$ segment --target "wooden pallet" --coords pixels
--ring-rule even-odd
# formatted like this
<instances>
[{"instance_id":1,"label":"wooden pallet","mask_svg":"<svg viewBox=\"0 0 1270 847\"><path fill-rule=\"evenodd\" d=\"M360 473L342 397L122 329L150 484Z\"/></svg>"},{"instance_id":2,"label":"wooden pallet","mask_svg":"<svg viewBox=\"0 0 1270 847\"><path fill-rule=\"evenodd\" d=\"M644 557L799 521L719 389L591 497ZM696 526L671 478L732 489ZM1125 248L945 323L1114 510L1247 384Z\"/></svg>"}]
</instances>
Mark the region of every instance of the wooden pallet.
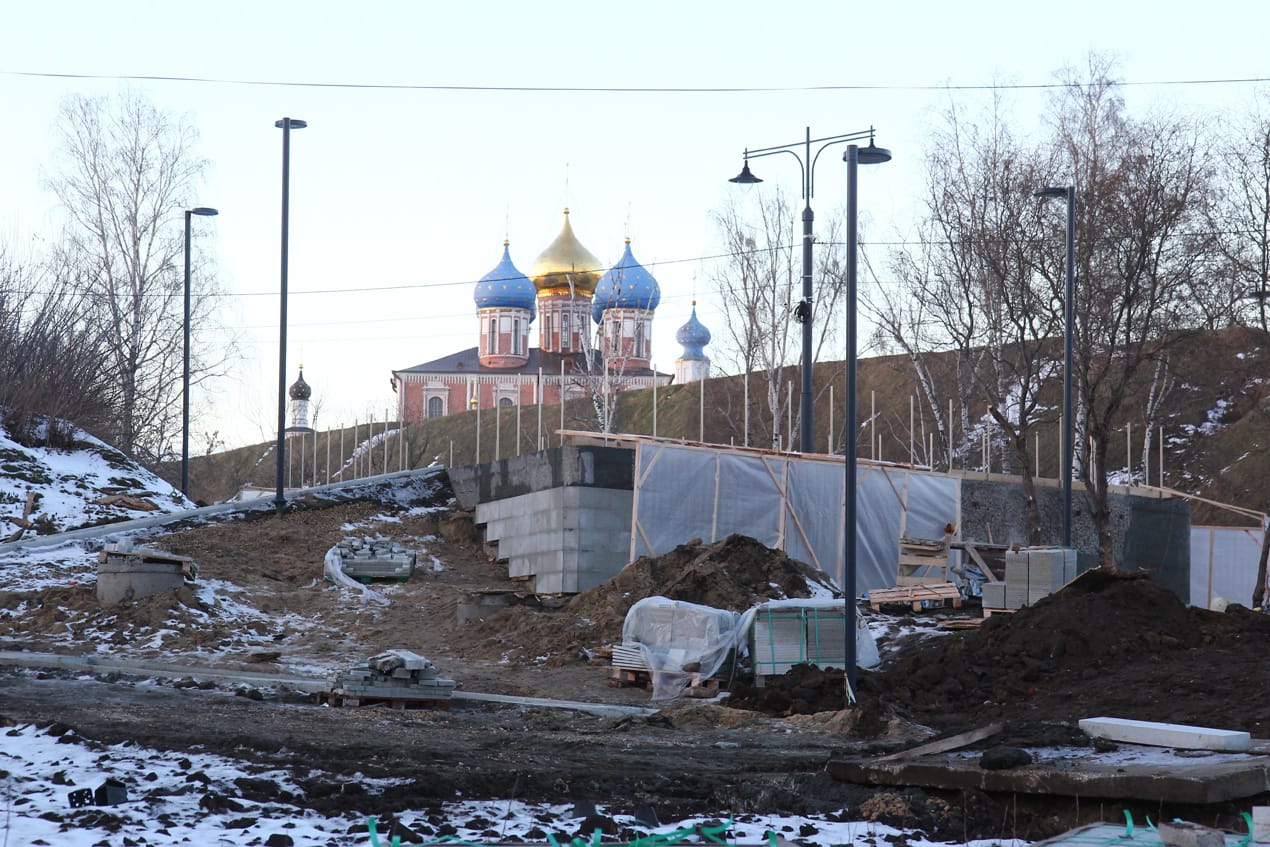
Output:
<instances>
[{"instance_id":1,"label":"wooden pallet","mask_svg":"<svg viewBox=\"0 0 1270 847\"><path fill-rule=\"evenodd\" d=\"M317 702L326 704L336 708L345 707L354 708L370 706L385 706L395 710L418 709L426 709L449 710L451 699L391 698L351 697L331 692L321 692L315 695Z\"/></svg>"},{"instance_id":2,"label":"wooden pallet","mask_svg":"<svg viewBox=\"0 0 1270 847\"><path fill-rule=\"evenodd\" d=\"M631 669L619 667L611 667L610 672L609 685L613 687L638 687L647 688L651 683L651 677L648 671Z\"/></svg>"},{"instance_id":3,"label":"wooden pallet","mask_svg":"<svg viewBox=\"0 0 1270 847\"><path fill-rule=\"evenodd\" d=\"M950 583L935 583L920 585L906 585L888 589L872 589L868 594L870 606L877 612L884 605L909 605L913 611L921 611L927 603L937 603L941 606L950 606L955 609L961 609L962 599L959 589Z\"/></svg>"},{"instance_id":4,"label":"wooden pallet","mask_svg":"<svg viewBox=\"0 0 1270 847\"><path fill-rule=\"evenodd\" d=\"M611 667L609 685L613 687L633 687L650 688L652 683L651 674L647 671L616 667ZM686 696L697 698L711 698L718 695L720 688L719 680L712 678L703 678L701 674L693 673L685 692Z\"/></svg>"},{"instance_id":5,"label":"wooden pallet","mask_svg":"<svg viewBox=\"0 0 1270 847\"><path fill-rule=\"evenodd\" d=\"M1018 611L1017 609L1008 609L1004 608L998 609L988 608L984 607L982 611L985 619L990 617L994 614L1012 614Z\"/></svg>"},{"instance_id":6,"label":"wooden pallet","mask_svg":"<svg viewBox=\"0 0 1270 847\"><path fill-rule=\"evenodd\" d=\"M947 542L942 540L919 539L906 537L900 539L896 583L900 586L923 586L947 581L947 570L949 550Z\"/></svg>"}]
</instances>

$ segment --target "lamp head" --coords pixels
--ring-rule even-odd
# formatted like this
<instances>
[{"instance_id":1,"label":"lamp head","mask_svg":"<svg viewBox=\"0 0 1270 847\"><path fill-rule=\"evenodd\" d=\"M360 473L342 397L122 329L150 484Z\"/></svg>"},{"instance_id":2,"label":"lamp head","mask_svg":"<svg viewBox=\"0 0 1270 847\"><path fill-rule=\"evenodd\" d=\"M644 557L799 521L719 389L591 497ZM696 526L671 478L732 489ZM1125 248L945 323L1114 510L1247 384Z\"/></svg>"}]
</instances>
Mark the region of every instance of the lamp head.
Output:
<instances>
[{"instance_id":1,"label":"lamp head","mask_svg":"<svg viewBox=\"0 0 1270 847\"><path fill-rule=\"evenodd\" d=\"M1066 187L1048 186L1035 190L1033 193L1035 197L1042 198L1066 198L1068 191Z\"/></svg>"},{"instance_id":2,"label":"lamp head","mask_svg":"<svg viewBox=\"0 0 1270 847\"><path fill-rule=\"evenodd\" d=\"M857 148L857 164L878 164L889 162L892 158L891 152L885 148L877 147L871 139L870 143L867 147ZM849 151L846 151L843 157L845 162L849 155Z\"/></svg>"},{"instance_id":3,"label":"lamp head","mask_svg":"<svg viewBox=\"0 0 1270 847\"><path fill-rule=\"evenodd\" d=\"M307 126L307 122L301 119L289 118L284 118L275 122L275 126L278 128L286 128L289 121L289 129L302 129Z\"/></svg>"},{"instance_id":4,"label":"lamp head","mask_svg":"<svg viewBox=\"0 0 1270 847\"><path fill-rule=\"evenodd\" d=\"M761 183L763 180L753 175L748 166L748 156L745 160L742 171L735 177L729 179L729 182L740 184L754 184Z\"/></svg>"},{"instance_id":5,"label":"lamp head","mask_svg":"<svg viewBox=\"0 0 1270 847\"><path fill-rule=\"evenodd\" d=\"M203 216L214 216L218 215L218 210L210 207L196 207L188 210L189 214Z\"/></svg>"}]
</instances>

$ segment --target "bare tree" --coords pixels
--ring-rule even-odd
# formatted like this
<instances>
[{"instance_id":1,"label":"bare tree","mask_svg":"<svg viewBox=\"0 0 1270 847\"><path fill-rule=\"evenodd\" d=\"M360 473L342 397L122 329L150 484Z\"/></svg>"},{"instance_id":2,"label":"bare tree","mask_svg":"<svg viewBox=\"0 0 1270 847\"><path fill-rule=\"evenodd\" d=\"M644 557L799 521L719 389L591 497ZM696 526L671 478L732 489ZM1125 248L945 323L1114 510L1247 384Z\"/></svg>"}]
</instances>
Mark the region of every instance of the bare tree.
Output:
<instances>
[{"instance_id":1,"label":"bare tree","mask_svg":"<svg viewBox=\"0 0 1270 847\"><path fill-rule=\"evenodd\" d=\"M0 251L0 418L12 439L25 444L45 443L63 447L72 446L75 426L99 434L110 419L110 387L102 375L108 352L91 324L84 320L84 301L77 291L73 268L18 262Z\"/></svg>"},{"instance_id":2,"label":"bare tree","mask_svg":"<svg viewBox=\"0 0 1270 847\"><path fill-rule=\"evenodd\" d=\"M1236 315L1251 313L1252 323L1264 331L1270 330L1270 107L1270 97L1262 96L1255 101L1251 110L1222 136L1225 141L1221 154L1223 175L1221 196L1213 208L1210 223L1215 237L1221 264L1210 280L1207 298L1220 297L1213 305L1216 327L1234 323Z\"/></svg>"},{"instance_id":3,"label":"bare tree","mask_svg":"<svg viewBox=\"0 0 1270 847\"><path fill-rule=\"evenodd\" d=\"M1029 526L1029 543L1040 543L1040 522L1030 458L1030 435L1039 413L1041 391L1055 374L1054 337L1061 332L1061 311L1051 282L1033 272L1032 254L1040 220L1032 193L1038 182L1038 156L1014 139L1002 119L999 101L981 122L970 121L954 107L946 113L943 127L933 138L927 160L928 190L920 249L897 252L890 262L899 287L876 289L865 302L889 340L903 350L916 371L924 400L947 443L949 429L946 407L935 385L951 385L964 435L972 429L970 398L981 399L1008 444L1007 463L1022 479ZM936 374L940 364L928 351L941 348L955 353L941 357L952 373ZM947 444L950 464L954 445Z\"/></svg>"},{"instance_id":4,"label":"bare tree","mask_svg":"<svg viewBox=\"0 0 1270 847\"><path fill-rule=\"evenodd\" d=\"M1135 121L1128 116L1107 60L1093 55L1085 79L1068 70L1051 114L1055 129L1055 172L1073 180L1078 189L1076 278L1075 381L1085 437L1077 445L1082 454L1081 471L1098 536L1100 560L1105 568L1115 566L1110 520L1107 456L1114 423L1136 382L1150 380L1156 363L1183 329L1203 324L1203 315L1197 310L1195 292L1200 288L1211 246L1204 234L1212 177L1201 156L1197 128L1192 121L1164 116ZM1044 242L1042 273L1057 286L1062 266L1062 223L1051 217L1053 229Z\"/></svg>"},{"instance_id":5,"label":"bare tree","mask_svg":"<svg viewBox=\"0 0 1270 847\"><path fill-rule=\"evenodd\" d=\"M779 450L789 435L783 432L789 397L784 390L788 366L797 361L802 333L797 323L802 281L801 253L791 236L797 219L787 198L779 192L756 194L751 204L733 199L714 216L724 243L725 258L713 268L711 279L720 294L725 324L722 348L717 355L724 369L749 374L760 371L765 377L766 419L750 414L752 433L745 433L748 441L770 434L770 444ZM845 290L845 261L839 217L826 217L814 254L813 301L813 358L818 360L825 346L837 337L836 307Z\"/></svg>"},{"instance_id":6,"label":"bare tree","mask_svg":"<svg viewBox=\"0 0 1270 847\"><path fill-rule=\"evenodd\" d=\"M86 316L105 340L110 354L105 373L117 385L112 438L120 449L151 462L163 457L180 425L183 307L183 215L206 165L194 152L195 130L184 120L164 114L139 95L127 93L117 96L68 98L62 105L57 126L59 138L57 165L49 184L69 215L63 263L83 270L74 282L89 306ZM209 273L195 276L191 317L191 331L206 324L211 307ZM196 379L207 371L199 361L191 363Z\"/></svg>"}]
</instances>

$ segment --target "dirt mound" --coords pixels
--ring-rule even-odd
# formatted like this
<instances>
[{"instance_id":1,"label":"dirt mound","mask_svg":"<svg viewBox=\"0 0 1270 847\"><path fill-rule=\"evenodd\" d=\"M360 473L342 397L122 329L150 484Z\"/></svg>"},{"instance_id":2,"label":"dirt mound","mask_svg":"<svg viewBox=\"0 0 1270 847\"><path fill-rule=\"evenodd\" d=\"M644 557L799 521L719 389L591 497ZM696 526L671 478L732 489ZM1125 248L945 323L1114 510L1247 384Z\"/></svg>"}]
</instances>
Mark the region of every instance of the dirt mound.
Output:
<instances>
[{"instance_id":1,"label":"dirt mound","mask_svg":"<svg viewBox=\"0 0 1270 847\"><path fill-rule=\"evenodd\" d=\"M860 673L860 691L934 726L972 725L1000 717L1064 720L1100 715L1212 725L1211 697L1228 690L1230 707L1221 717L1221 725L1260 733L1264 711L1255 706L1270 689L1270 675L1262 658L1270 643L1270 619L1235 606L1226 615L1185 607L1171 592L1140 574L1127 575L1092 572L1065 589L1011 615L993 615L976 631L952 635L899 654L876 673Z\"/></svg>"},{"instance_id":2,"label":"dirt mound","mask_svg":"<svg viewBox=\"0 0 1270 847\"><path fill-rule=\"evenodd\" d=\"M660 556L639 558L603 584L575 596L559 609L513 607L468 624L469 634L478 637L474 648L486 656L500 655L510 660L528 660L549 664L585 660L588 650L620 641L626 614L634 603L647 597L660 596L731 611L742 611L767 600L811 596L813 585L830 591L828 578L821 572L747 536L735 534L719 542L704 545L698 538Z\"/></svg>"}]
</instances>

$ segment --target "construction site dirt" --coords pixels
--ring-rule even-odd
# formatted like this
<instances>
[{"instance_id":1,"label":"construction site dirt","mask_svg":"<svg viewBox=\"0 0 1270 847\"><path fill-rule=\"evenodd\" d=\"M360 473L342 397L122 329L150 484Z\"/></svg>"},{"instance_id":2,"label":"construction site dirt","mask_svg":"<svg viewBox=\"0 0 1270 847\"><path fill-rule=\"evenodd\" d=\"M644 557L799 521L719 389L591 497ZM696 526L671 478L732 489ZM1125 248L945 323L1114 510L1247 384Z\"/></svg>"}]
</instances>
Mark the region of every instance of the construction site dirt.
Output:
<instances>
[{"instance_id":1,"label":"construction site dirt","mask_svg":"<svg viewBox=\"0 0 1270 847\"><path fill-rule=\"evenodd\" d=\"M102 611L89 584L45 588L33 596L0 595L0 609L35 608L32 614L0 616L0 649L75 653L65 640L67 624L120 633L116 648L133 659L283 673L344 667L394 647L425 655L463 691L655 708L655 713L605 717L575 709L457 701L448 709L330 708L283 686L196 684L196 674L141 685L137 678L9 669L0 672L0 718L9 723L58 723L89 739L226 754L303 775L310 769L396 779L375 798L299 776L309 808L326 811L377 806L387 819L395 809L462 797L605 803L615 809L654 809L664 818L698 812L831 814L924 830L932 839L1042 838L1093 820L1121 820L1124 809L1159 820L1168 815L1231 828L1250 802L1181 809L1125 801L850 785L831 778L826 766L837 755L887 755L936 737L1002 722L1004 729L978 746L1094 746L1075 726L1078 719L1103 715L1246 730L1261 738L1270 719L1270 619L1235 605L1223 613L1192 609L1142 575L1091 575L1029 608L963 630L942 629L939 622L977 617L976 609L883 616L861 605L881 633L883 665L859 674L857 704L847 707L841 671L801 667L760 687L725 679L729 697L653 703L644 687L612 685L604 648L619 641L626 610L641 597L657 595L739 611L772 596L799 596L813 571L738 535L709 546L693 540L662 557L637 561L608 583L569 599L527 596L484 547L467 515L442 511L393 517L385 504L356 502L298 508L281 520L271 516L175 530L146 542L199 562L199 576L265 613L251 646L234 651L244 625L184 589ZM364 535L380 532L425 550L410 581L383 587L390 604L359 603L355 592L321 581L322 557L353 526ZM480 618L458 613L477 596L508 602ZM148 628L171 632L151 653L137 647L135 634Z\"/></svg>"}]
</instances>

